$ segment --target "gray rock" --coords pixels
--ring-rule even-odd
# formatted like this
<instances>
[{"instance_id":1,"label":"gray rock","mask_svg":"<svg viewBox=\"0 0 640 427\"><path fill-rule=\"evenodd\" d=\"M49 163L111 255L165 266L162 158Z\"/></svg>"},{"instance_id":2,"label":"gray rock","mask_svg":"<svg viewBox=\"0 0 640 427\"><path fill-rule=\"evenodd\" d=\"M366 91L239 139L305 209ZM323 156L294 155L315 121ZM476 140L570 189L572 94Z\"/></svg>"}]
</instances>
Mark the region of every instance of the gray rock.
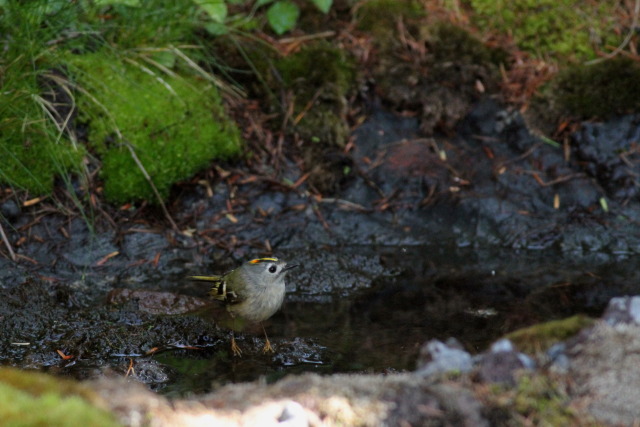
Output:
<instances>
[{"instance_id":1,"label":"gray rock","mask_svg":"<svg viewBox=\"0 0 640 427\"><path fill-rule=\"evenodd\" d=\"M418 375L427 376L451 371L468 372L473 368L472 358L470 354L461 348L461 346L455 339L449 339L446 344L438 340L432 340L428 342L421 348L418 363Z\"/></svg>"},{"instance_id":2,"label":"gray rock","mask_svg":"<svg viewBox=\"0 0 640 427\"><path fill-rule=\"evenodd\" d=\"M20 215L21 211L19 206L13 199L9 199L0 205L0 214L5 218L10 221L16 219Z\"/></svg>"},{"instance_id":3,"label":"gray rock","mask_svg":"<svg viewBox=\"0 0 640 427\"><path fill-rule=\"evenodd\" d=\"M571 359L567 375L571 380L574 407L586 406L589 412L600 421L612 425L634 425L640 418L640 352L640 326L635 323L620 323L613 325L606 320L597 324L568 347L567 356ZM621 299L612 305L617 307Z\"/></svg>"},{"instance_id":4,"label":"gray rock","mask_svg":"<svg viewBox=\"0 0 640 427\"><path fill-rule=\"evenodd\" d=\"M632 297L626 296L624 297L617 297L610 300L609 304L602 317L604 321L611 325L614 325L622 323L632 323L640 326L640 296L634 296Z\"/></svg>"},{"instance_id":5,"label":"gray rock","mask_svg":"<svg viewBox=\"0 0 640 427\"><path fill-rule=\"evenodd\" d=\"M563 342L555 344L547 350L546 354L549 361L551 363L550 368L553 372L562 374L566 374L568 372L570 365L570 360L566 353L567 344Z\"/></svg>"},{"instance_id":6,"label":"gray rock","mask_svg":"<svg viewBox=\"0 0 640 427\"><path fill-rule=\"evenodd\" d=\"M535 369L535 362L529 357L516 351L512 343L506 339L502 339L495 342L491 347L490 351L480 357L478 376L484 381L494 383L499 383L515 385L516 381L516 371L524 369L529 370Z\"/></svg>"}]
</instances>

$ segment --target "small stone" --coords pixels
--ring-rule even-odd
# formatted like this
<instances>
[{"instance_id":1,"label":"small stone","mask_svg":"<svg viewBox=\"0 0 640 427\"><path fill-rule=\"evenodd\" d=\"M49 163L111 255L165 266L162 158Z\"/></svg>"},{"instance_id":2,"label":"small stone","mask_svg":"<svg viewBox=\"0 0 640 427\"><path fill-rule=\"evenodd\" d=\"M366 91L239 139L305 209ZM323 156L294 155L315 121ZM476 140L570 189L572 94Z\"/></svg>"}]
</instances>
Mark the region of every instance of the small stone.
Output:
<instances>
[{"instance_id":1,"label":"small stone","mask_svg":"<svg viewBox=\"0 0 640 427\"><path fill-rule=\"evenodd\" d=\"M0 212L2 216L8 220L14 220L19 216L21 212L20 208L14 200L10 199L0 205Z\"/></svg>"},{"instance_id":2,"label":"small stone","mask_svg":"<svg viewBox=\"0 0 640 427\"><path fill-rule=\"evenodd\" d=\"M467 372L471 370L473 365L471 355L460 347L459 342L449 339L446 344L438 340L432 340L427 343L421 348L418 362L418 374L425 376L452 371Z\"/></svg>"},{"instance_id":3,"label":"small stone","mask_svg":"<svg viewBox=\"0 0 640 427\"><path fill-rule=\"evenodd\" d=\"M484 381L492 383L499 383L515 385L515 371L523 369L532 370L536 367L534 361L528 356L522 353L517 352L509 339L500 339L491 346L491 350L480 358L479 367L479 376Z\"/></svg>"},{"instance_id":4,"label":"small stone","mask_svg":"<svg viewBox=\"0 0 640 427\"><path fill-rule=\"evenodd\" d=\"M515 350L514 349L513 345L509 339L500 339L491 345L491 352L493 353L506 352L512 352Z\"/></svg>"},{"instance_id":5,"label":"small stone","mask_svg":"<svg viewBox=\"0 0 640 427\"><path fill-rule=\"evenodd\" d=\"M640 325L640 296L634 296L632 297L627 296L623 297L617 297L611 299L605 312L602 319L611 325L622 324L635 324Z\"/></svg>"}]
</instances>

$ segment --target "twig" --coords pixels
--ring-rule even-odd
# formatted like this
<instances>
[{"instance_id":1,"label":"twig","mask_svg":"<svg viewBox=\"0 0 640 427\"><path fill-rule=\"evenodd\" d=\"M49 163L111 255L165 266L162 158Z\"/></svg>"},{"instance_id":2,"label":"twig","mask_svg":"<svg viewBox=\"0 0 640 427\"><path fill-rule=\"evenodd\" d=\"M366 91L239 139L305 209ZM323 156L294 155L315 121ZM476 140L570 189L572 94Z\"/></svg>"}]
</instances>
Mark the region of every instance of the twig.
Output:
<instances>
[{"instance_id":1,"label":"twig","mask_svg":"<svg viewBox=\"0 0 640 427\"><path fill-rule=\"evenodd\" d=\"M143 164L139 159L132 145L128 142L123 140L123 142L129 151L132 158L145 178L149 184L157 199L165 216L170 223L171 226L176 232L181 233L178 227L174 221L164 203L160 194Z\"/></svg>"},{"instance_id":2,"label":"twig","mask_svg":"<svg viewBox=\"0 0 640 427\"><path fill-rule=\"evenodd\" d=\"M312 203L312 208L318 219L326 231L331 233L331 230L329 225L326 221L319 207L316 203Z\"/></svg>"},{"instance_id":3,"label":"twig","mask_svg":"<svg viewBox=\"0 0 640 427\"><path fill-rule=\"evenodd\" d=\"M372 210L365 207L361 205L347 200L334 198L321 198L317 201L320 203L334 203L340 205L345 209L350 210L361 212L372 212Z\"/></svg>"},{"instance_id":4,"label":"twig","mask_svg":"<svg viewBox=\"0 0 640 427\"><path fill-rule=\"evenodd\" d=\"M156 81L166 88L172 95L177 97L178 95L170 84L166 81L160 76L153 72L152 70L136 61L129 58L124 57L123 60L128 63L136 67L142 71L142 72L147 74L151 76L156 79Z\"/></svg>"},{"instance_id":5,"label":"twig","mask_svg":"<svg viewBox=\"0 0 640 427\"><path fill-rule=\"evenodd\" d=\"M496 169L500 169L508 164L516 162L524 159L529 156L544 143L538 142L522 154L520 156L510 159L506 160L498 165Z\"/></svg>"},{"instance_id":6,"label":"twig","mask_svg":"<svg viewBox=\"0 0 640 427\"><path fill-rule=\"evenodd\" d=\"M98 35L102 34L98 31L67 31L63 36L47 41L46 44L48 46L59 44L66 41L86 35Z\"/></svg>"},{"instance_id":7,"label":"twig","mask_svg":"<svg viewBox=\"0 0 640 427\"><path fill-rule=\"evenodd\" d=\"M428 185L428 191L427 196L422 199L419 204L419 206L426 206L430 204L434 199L435 192L437 187L436 184L432 184L434 185Z\"/></svg>"},{"instance_id":8,"label":"twig","mask_svg":"<svg viewBox=\"0 0 640 427\"><path fill-rule=\"evenodd\" d=\"M636 0L634 10L633 20L628 32L624 40L615 50L608 54L596 59L586 62L585 65L591 65L599 63L612 58L619 54L628 44L635 33L636 33L638 21L638 18L640 14L640 0Z\"/></svg>"},{"instance_id":9,"label":"twig","mask_svg":"<svg viewBox=\"0 0 640 427\"><path fill-rule=\"evenodd\" d=\"M214 75L206 71L195 62L191 58L185 54L177 47L173 46L169 46L170 51L175 54L187 63L188 65L205 79L213 84L223 92L228 95L234 100L242 99L246 97L244 90L242 89L226 83Z\"/></svg>"},{"instance_id":10,"label":"twig","mask_svg":"<svg viewBox=\"0 0 640 427\"><path fill-rule=\"evenodd\" d=\"M306 114L313 106L316 101L325 89L321 87L315 93L311 99L305 106L301 112L297 115L293 121L293 125L298 125L301 120L303 119Z\"/></svg>"},{"instance_id":11,"label":"twig","mask_svg":"<svg viewBox=\"0 0 640 427\"><path fill-rule=\"evenodd\" d=\"M587 175L584 173L577 173L565 175L557 178L550 181L544 181L541 179L537 171L522 170L518 172L526 174L532 175L537 182L543 187L547 187L577 178L581 178Z\"/></svg>"},{"instance_id":12,"label":"twig","mask_svg":"<svg viewBox=\"0 0 640 427\"><path fill-rule=\"evenodd\" d=\"M325 31L320 33L312 34L304 35L304 36L284 38L278 40L279 43L285 44L297 42L302 42L311 40L319 38L325 38L332 37L337 33L334 31Z\"/></svg>"},{"instance_id":13,"label":"twig","mask_svg":"<svg viewBox=\"0 0 640 427\"><path fill-rule=\"evenodd\" d=\"M4 231L4 229L1 223L0 224L0 234L4 243L8 250L12 261L16 262L16 256L10 243Z\"/></svg>"}]
</instances>

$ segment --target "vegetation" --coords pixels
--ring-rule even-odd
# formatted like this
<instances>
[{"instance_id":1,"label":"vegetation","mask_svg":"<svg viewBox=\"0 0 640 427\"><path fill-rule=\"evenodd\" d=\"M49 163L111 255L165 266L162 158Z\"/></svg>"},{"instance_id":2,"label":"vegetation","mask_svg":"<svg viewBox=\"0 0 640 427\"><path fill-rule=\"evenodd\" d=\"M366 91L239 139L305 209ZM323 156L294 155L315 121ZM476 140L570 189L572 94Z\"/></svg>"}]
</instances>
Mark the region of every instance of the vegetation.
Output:
<instances>
[{"instance_id":1,"label":"vegetation","mask_svg":"<svg viewBox=\"0 0 640 427\"><path fill-rule=\"evenodd\" d=\"M516 346L520 350L529 353L535 353L545 351L556 343L567 339L573 336L583 329L592 325L595 321L588 317L581 315L577 315L564 319L551 321L544 323L517 330L508 334L506 338L510 339Z\"/></svg>"},{"instance_id":2,"label":"vegetation","mask_svg":"<svg viewBox=\"0 0 640 427\"><path fill-rule=\"evenodd\" d=\"M614 2L607 2L567 0L519 0L515 1L495 0L471 0L470 3L474 10L474 21L483 28L496 30L505 34L512 34L515 41L522 49L543 57L553 57L557 60L586 59L594 58L597 52L606 50L607 46L620 44L621 40L619 21L615 12L618 5Z\"/></svg>"},{"instance_id":3,"label":"vegetation","mask_svg":"<svg viewBox=\"0 0 640 427\"><path fill-rule=\"evenodd\" d=\"M74 66L74 79L84 92L78 95L79 121L89 125L89 144L102 159L106 196L110 201L125 202L134 199L153 199L153 193L136 159L142 164L162 196L166 196L173 182L187 178L204 167L214 158L223 159L238 153L240 142L238 130L225 117L219 97L210 83L188 76L166 75L159 70L154 71L135 59L112 57L99 53L71 57L69 62Z\"/></svg>"},{"instance_id":4,"label":"vegetation","mask_svg":"<svg viewBox=\"0 0 640 427\"><path fill-rule=\"evenodd\" d=\"M76 382L66 380L41 373L22 371L10 368L0 368L0 419L3 425L20 426L66 426L71 425L116 426L121 425L115 421L112 415L97 406L99 399L90 389Z\"/></svg>"},{"instance_id":5,"label":"vegetation","mask_svg":"<svg viewBox=\"0 0 640 427\"><path fill-rule=\"evenodd\" d=\"M483 385L479 387L477 396L483 401L487 407L485 411L492 424L497 425L596 425L592 421L569 406L571 399L562 383L546 376L535 374L524 374L519 377L516 387L505 387L497 385L488 387Z\"/></svg>"},{"instance_id":6,"label":"vegetation","mask_svg":"<svg viewBox=\"0 0 640 427\"><path fill-rule=\"evenodd\" d=\"M359 30L371 32L379 37L382 42L384 40L381 38L397 29L398 19L406 20L423 18L425 15L424 7L418 1L412 0L399 1L393 0L373 0L364 3L357 9L356 14L357 26Z\"/></svg>"},{"instance_id":7,"label":"vegetation","mask_svg":"<svg viewBox=\"0 0 640 427\"><path fill-rule=\"evenodd\" d=\"M84 157L91 152L102 164L101 175L105 181L105 194L109 200L117 202L154 198L147 174L162 196L166 196L172 183L187 178L215 158L226 158L237 153L240 147L239 132L225 117L213 77L196 65L197 58L188 56L179 48L181 43L193 42L198 13L196 6L184 7L184 2L155 0L143 8L132 2L98 2L98 7L89 2L32 2L28 8L16 1L9 0L2 5L1 25L7 35L8 52L3 63L3 92L10 95L0 100L0 115L5 143L0 164L0 181L36 193L51 192L54 177L82 171ZM107 10L111 13L109 21L101 14ZM76 135L81 133L84 139L79 142Z\"/></svg>"},{"instance_id":8,"label":"vegetation","mask_svg":"<svg viewBox=\"0 0 640 427\"><path fill-rule=\"evenodd\" d=\"M348 138L349 131L343 118L345 114L346 98L355 85L355 66L352 60L344 51L334 47L325 42L320 42L309 45L295 54L282 58L276 62L276 67L282 79L284 88L295 95L295 104L294 117L301 118L295 127L304 140L311 141L321 141L329 146L333 145L344 146ZM308 105L314 105L311 110Z\"/></svg>"},{"instance_id":9,"label":"vegetation","mask_svg":"<svg viewBox=\"0 0 640 427\"><path fill-rule=\"evenodd\" d=\"M7 1L0 16L0 33L5 35L4 52L0 61L0 85L3 95L0 99L0 132L2 139L0 146L0 181L38 193L48 192L52 190L55 175L69 171L77 171L85 151L65 130L70 120L69 112L60 111L57 107L58 96L66 95L55 91L53 70L60 65L47 42L52 41L57 30L49 28L48 13L53 6L36 6L31 3L24 5Z\"/></svg>"},{"instance_id":10,"label":"vegetation","mask_svg":"<svg viewBox=\"0 0 640 427\"><path fill-rule=\"evenodd\" d=\"M228 73L228 65L209 55L210 41L223 33L234 39L244 32L269 30L278 35L294 30L307 5L325 14L333 7L333 0L193 0L189 2L169 0L32 1L5 0L0 2L0 29L5 53L0 61L0 84L4 95L0 101L0 129L4 138L0 147L0 182L38 194L51 192L57 176L69 183L69 174L85 175L97 167L107 199L116 203L167 196L173 182L185 179L217 159L228 159L241 153L240 133L225 115L221 101L223 96L235 96L242 91L222 82L215 74ZM525 0L510 3L481 0L471 0L471 19L487 31L510 33L521 48L540 54L566 58L589 58L621 40L620 21L615 4L590 1L578 8L575 0L532 2ZM345 121L344 95L355 85L354 61L343 50L313 42L298 51L273 60L273 66L252 68L270 83L267 92L274 90L273 79L267 76L275 68L282 78L283 89L294 94L293 122L296 133L306 140L324 140L339 147L345 143L349 128ZM488 48L465 31L450 25L424 25L430 17L421 1L370 0L351 9L358 29L385 40L401 28L420 41L427 32L434 61L459 60L461 55L471 63L505 63L505 53ZM558 79L559 104L581 117L602 116L600 106L613 113L637 110L634 93L592 81L617 82L630 88L636 73L635 63L615 62L583 71L569 70ZM437 77L437 67L430 74Z\"/></svg>"},{"instance_id":11,"label":"vegetation","mask_svg":"<svg viewBox=\"0 0 640 427\"><path fill-rule=\"evenodd\" d=\"M0 2L0 25L6 50L0 63L0 83L4 95L0 101L0 127L3 137L0 160L0 182L38 194L51 192L56 175L66 179L69 173L84 174L87 156L91 156L90 164L100 165L106 197L115 203L154 198L153 184L164 198L174 182L187 178L214 159L224 159L237 154L241 146L239 132L225 116L218 90L235 91L198 64L208 64L208 71L221 65L207 60L198 31L202 27L212 33L223 29L249 27L255 11L266 7L266 20L278 35L295 27L300 8L288 0L245 2L238 1L216 2L197 0L190 4L174 0L155 0L143 3L138 0L88 1L37 1L24 4L16 0ZM332 0L313 0L312 4L326 13L332 4ZM228 18L228 5L240 7L239 12ZM240 6L253 6L252 14Z\"/></svg>"},{"instance_id":12,"label":"vegetation","mask_svg":"<svg viewBox=\"0 0 640 427\"><path fill-rule=\"evenodd\" d=\"M207 0L192 0L197 4L205 11L208 17L212 22L206 27L212 34L223 34L228 32L230 25L239 24L246 27L247 22L252 20L251 18L257 10L266 9L265 16L270 28L277 34L280 35L295 28L301 13L300 7L294 1L288 0L258 0L254 1L240 0L219 0L215 1ZM248 14L241 13L235 16L228 17L229 10L228 5L252 5L252 12ZM333 0L306 0L323 13L327 13L332 6Z\"/></svg>"},{"instance_id":13,"label":"vegetation","mask_svg":"<svg viewBox=\"0 0 640 427\"><path fill-rule=\"evenodd\" d=\"M607 118L613 115L640 111L640 91L637 84L640 79L640 67L634 59L620 57L605 61L589 66L575 66L569 67L561 72L550 86L551 95L557 98L560 107L567 113L580 118L589 118L594 117Z\"/></svg>"}]
</instances>

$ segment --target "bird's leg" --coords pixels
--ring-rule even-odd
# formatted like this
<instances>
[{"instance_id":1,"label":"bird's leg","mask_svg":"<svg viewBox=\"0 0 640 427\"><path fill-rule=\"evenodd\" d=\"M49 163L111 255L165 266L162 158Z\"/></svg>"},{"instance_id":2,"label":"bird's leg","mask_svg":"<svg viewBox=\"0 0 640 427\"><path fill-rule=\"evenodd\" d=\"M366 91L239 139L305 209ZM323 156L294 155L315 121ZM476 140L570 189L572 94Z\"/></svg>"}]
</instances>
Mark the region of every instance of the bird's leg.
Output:
<instances>
[{"instance_id":1,"label":"bird's leg","mask_svg":"<svg viewBox=\"0 0 640 427\"><path fill-rule=\"evenodd\" d=\"M231 313L231 315L233 319L233 323L231 333L231 349L234 356L238 357L242 357L242 352L240 348L237 344L235 338L236 317Z\"/></svg>"},{"instance_id":2,"label":"bird's leg","mask_svg":"<svg viewBox=\"0 0 640 427\"><path fill-rule=\"evenodd\" d=\"M234 334L234 331L232 331L231 334L231 349L233 353L233 355L238 357L242 357L242 352L239 346L237 345Z\"/></svg>"},{"instance_id":3,"label":"bird's leg","mask_svg":"<svg viewBox=\"0 0 640 427\"><path fill-rule=\"evenodd\" d=\"M272 352L270 353L275 353L274 349L273 349L269 340L265 329L263 324L261 323L262 328L265 335L265 344L263 348L263 353Z\"/></svg>"}]
</instances>

